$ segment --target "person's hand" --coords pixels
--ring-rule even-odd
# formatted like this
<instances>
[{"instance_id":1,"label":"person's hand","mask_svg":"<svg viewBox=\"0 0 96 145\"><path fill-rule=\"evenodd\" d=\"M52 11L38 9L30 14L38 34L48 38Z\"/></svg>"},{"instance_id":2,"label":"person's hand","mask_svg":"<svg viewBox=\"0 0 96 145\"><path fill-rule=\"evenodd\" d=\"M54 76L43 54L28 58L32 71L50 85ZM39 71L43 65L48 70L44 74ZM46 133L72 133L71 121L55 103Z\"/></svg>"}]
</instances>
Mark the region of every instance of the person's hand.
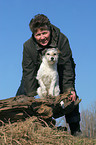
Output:
<instances>
[{"instance_id":1,"label":"person's hand","mask_svg":"<svg viewBox=\"0 0 96 145\"><path fill-rule=\"evenodd\" d=\"M71 102L76 101L76 95L75 91L71 91L71 94L69 100L73 101Z\"/></svg>"}]
</instances>

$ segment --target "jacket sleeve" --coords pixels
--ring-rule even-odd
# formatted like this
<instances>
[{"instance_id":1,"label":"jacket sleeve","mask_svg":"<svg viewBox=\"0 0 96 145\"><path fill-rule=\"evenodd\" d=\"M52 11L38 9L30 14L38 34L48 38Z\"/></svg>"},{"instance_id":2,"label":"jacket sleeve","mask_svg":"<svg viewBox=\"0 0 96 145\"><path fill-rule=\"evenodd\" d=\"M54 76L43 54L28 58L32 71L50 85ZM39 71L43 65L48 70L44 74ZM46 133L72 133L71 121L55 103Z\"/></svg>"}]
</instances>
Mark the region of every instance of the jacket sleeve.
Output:
<instances>
[{"instance_id":1,"label":"jacket sleeve","mask_svg":"<svg viewBox=\"0 0 96 145\"><path fill-rule=\"evenodd\" d=\"M25 91L28 96L30 96L34 95L32 96L36 95L37 86L38 84L36 78L36 74L37 74L36 70L36 66L32 60L32 56L30 50L31 49L28 49L26 45L23 45L23 59L22 64L23 70L23 74L24 88Z\"/></svg>"},{"instance_id":2,"label":"jacket sleeve","mask_svg":"<svg viewBox=\"0 0 96 145\"><path fill-rule=\"evenodd\" d=\"M59 42L59 49L61 52L58 63L59 80L60 83L61 93L64 93L67 89L71 88L75 89L75 65L74 61L72 57L72 52L70 48L69 42L67 38L64 34L61 33L60 35Z\"/></svg>"}]
</instances>

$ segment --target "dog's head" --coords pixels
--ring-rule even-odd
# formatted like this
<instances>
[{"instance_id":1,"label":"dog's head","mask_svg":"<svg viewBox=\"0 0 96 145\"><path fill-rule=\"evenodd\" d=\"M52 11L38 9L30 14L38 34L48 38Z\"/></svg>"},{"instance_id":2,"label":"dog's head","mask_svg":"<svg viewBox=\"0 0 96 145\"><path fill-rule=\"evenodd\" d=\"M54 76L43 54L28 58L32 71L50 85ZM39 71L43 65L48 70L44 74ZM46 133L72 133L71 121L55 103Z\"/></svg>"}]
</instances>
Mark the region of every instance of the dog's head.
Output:
<instances>
[{"instance_id":1,"label":"dog's head","mask_svg":"<svg viewBox=\"0 0 96 145\"><path fill-rule=\"evenodd\" d=\"M43 55L45 57L49 64L53 64L57 62L58 60L59 50L56 48L48 48L50 49L46 49Z\"/></svg>"}]
</instances>

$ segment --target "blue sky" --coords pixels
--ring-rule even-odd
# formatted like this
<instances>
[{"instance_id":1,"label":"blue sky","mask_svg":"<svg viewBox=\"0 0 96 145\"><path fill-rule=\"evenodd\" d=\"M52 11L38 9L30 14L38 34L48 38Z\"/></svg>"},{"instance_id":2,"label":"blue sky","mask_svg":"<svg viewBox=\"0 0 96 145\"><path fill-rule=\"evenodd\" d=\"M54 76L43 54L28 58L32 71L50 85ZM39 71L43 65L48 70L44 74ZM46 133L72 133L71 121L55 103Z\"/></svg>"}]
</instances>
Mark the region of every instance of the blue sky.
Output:
<instances>
[{"instance_id":1,"label":"blue sky","mask_svg":"<svg viewBox=\"0 0 96 145\"><path fill-rule=\"evenodd\" d=\"M61 32L62 32L68 37L76 65L76 87L77 93L82 100L80 104L80 109L85 109L96 102L96 92L95 94L96 86L96 31L96 0L47 0L49 1L41 0L4 0L0 0L0 100L5 99L10 97L14 97L19 86L22 75L22 61L23 43L32 36L29 27L29 22L36 14L41 13L47 15L51 22L51 23L60 28Z\"/></svg>"}]
</instances>

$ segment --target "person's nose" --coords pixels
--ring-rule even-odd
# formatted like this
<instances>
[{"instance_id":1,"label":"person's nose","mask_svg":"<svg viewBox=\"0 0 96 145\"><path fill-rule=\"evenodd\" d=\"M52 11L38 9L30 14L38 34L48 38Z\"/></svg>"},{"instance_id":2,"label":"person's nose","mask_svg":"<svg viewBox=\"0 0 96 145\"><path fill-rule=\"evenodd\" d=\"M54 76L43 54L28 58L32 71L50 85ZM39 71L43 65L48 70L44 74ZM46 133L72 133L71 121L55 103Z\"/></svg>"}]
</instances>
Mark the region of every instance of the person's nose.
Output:
<instances>
[{"instance_id":1,"label":"person's nose","mask_svg":"<svg viewBox=\"0 0 96 145\"><path fill-rule=\"evenodd\" d=\"M41 34L41 39L44 39L45 37L45 36Z\"/></svg>"}]
</instances>

